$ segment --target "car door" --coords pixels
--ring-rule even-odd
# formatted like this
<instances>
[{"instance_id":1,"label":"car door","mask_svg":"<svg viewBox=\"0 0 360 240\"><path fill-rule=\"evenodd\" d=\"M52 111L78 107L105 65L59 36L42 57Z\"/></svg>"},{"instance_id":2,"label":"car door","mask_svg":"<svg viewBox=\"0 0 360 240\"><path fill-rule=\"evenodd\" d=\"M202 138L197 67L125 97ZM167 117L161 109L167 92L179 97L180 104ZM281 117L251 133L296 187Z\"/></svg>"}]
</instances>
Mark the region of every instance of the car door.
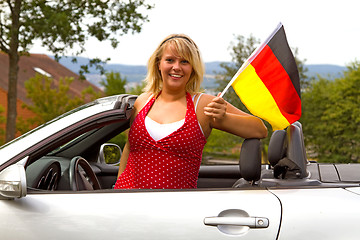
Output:
<instances>
[{"instance_id":1,"label":"car door","mask_svg":"<svg viewBox=\"0 0 360 240\"><path fill-rule=\"evenodd\" d=\"M360 187L350 187L348 188L336 187L322 188L286 189L275 189L271 191L278 196L282 203L283 211L281 229L279 235L279 239L345 239L359 239L360 233L359 223L360 221L360 210L359 206L360 200L360 195L355 193L360 193Z\"/></svg>"},{"instance_id":2,"label":"car door","mask_svg":"<svg viewBox=\"0 0 360 240\"><path fill-rule=\"evenodd\" d=\"M219 240L224 239L276 239L278 234L281 216L281 205L276 196L264 189L250 188L246 190L229 189L213 190L104 190L93 192L75 192L31 193L23 198L12 200L0 200L1 213L0 217L1 223L0 231L3 239L109 239L204 239L208 240L215 239ZM243 226L237 226L233 224L243 224Z\"/></svg>"}]
</instances>

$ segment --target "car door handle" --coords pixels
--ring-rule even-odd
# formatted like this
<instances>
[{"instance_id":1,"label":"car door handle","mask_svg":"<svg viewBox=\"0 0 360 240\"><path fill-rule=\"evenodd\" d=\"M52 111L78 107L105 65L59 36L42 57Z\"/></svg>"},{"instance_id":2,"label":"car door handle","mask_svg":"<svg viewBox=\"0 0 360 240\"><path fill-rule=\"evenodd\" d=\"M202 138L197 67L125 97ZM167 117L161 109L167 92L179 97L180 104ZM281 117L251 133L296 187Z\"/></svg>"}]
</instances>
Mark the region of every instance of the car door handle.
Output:
<instances>
[{"instance_id":1,"label":"car door handle","mask_svg":"<svg viewBox=\"0 0 360 240\"><path fill-rule=\"evenodd\" d=\"M250 228L266 228L269 226L269 222L268 218L262 217L208 217L204 218L204 223L205 225L214 226L223 225L242 226L246 226Z\"/></svg>"}]
</instances>

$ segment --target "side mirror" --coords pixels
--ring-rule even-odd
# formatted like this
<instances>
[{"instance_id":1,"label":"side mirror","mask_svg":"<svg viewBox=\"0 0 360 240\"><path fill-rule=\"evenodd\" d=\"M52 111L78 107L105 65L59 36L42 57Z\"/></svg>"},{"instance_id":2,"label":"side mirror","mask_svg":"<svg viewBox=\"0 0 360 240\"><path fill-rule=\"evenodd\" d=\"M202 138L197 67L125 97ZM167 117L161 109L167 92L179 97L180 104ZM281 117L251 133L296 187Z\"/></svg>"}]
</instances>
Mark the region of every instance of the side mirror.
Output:
<instances>
[{"instance_id":1,"label":"side mirror","mask_svg":"<svg viewBox=\"0 0 360 240\"><path fill-rule=\"evenodd\" d=\"M104 143L106 144L102 144L100 148L99 158L99 162L102 163L112 165L116 165L120 162L121 154L122 156L122 151L120 147L118 145L110 143Z\"/></svg>"},{"instance_id":2,"label":"side mirror","mask_svg":"<svg viewBox=\"0 0 360 240\"><path fill-rule=\"evenodd\" d=\"M26 178L24 166L18 164L14 164L6 168L1 172L0 173L0 195L6 198L20 198L26 196L27 192Z\"/></svg>"}]
</instances>

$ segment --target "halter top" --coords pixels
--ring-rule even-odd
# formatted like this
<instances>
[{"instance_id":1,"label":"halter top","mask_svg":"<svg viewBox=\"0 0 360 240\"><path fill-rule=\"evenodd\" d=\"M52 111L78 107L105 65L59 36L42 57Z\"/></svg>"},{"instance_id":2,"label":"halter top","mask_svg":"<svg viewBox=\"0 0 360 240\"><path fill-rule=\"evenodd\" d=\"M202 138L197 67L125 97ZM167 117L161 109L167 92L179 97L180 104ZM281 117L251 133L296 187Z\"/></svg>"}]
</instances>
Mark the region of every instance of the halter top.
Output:
<instances>
[{"instance_id":1,"label":"halter top","mask_svg":"<svg viewBox=\"0 0 360 240\"><path fill-rule=\"evenodd\" d=\"M168 135L176 130L184 124L185 118L181 120L175 122L169 123L161 124L153 120L148 116L146 116L145 119L145 126L148 132L153 139L157 141ZM195 111L196 113L197 106L200 99L203 93L200 93L197 100L195 104ZM194 101L196 94L192 97L193 102ZM200 124L199 125L202 132L203 134L203 131ZM149 100L151 99L150 97Z\"/></svg>"},{"instance_id":2,"label":"halter top","mask_svg":"<svg viewBox=\"0 0 360 240\"><path fill-rule=\"evenodd\" d=\"M126 167L124 171L119 177L115 185L115 189L128 189L135 188L158 189L196 188L198 175L201 162L203 149L206 141L198 122L196 115L193 101L189 93L186 94L187 107L184 124L179 128L167 136L157 141L152 138L147 131L145 125L145 118L157 97L154 97L143 107L136 117L129 131L129 137L130 151Z\"/></svg>"}]
</instances>

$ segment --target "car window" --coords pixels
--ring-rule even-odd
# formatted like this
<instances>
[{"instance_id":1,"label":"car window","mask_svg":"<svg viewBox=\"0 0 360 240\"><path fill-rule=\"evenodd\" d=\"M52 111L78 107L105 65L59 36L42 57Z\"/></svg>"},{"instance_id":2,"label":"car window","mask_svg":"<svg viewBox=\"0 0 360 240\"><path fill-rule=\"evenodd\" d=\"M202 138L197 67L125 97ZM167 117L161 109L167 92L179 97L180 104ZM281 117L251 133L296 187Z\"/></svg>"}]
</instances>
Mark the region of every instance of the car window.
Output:
<instances>
[{"instance_id":1,"label":"car window","mask_svg":"<svg viewBox=\"0 0 360 240\"><path fill-rule=\"evenodd\" d=\"M203 152L203 156L202 165L227 165L238 164L239 160L240 150L243 139L237 136L215 129L213 129L211 134L208 138Z\"/></svg>"},{"instance_id":2,"label":"car window","mask_svg":"<svg viewBox=\"0 0 360 240\"><path fill-rule=\"evenodd\" d=\"M92 129L94 130L91 130L78 136L64 144L53 150L46 155L53 155L74 144L75 144L85 138L93 132L97 130L96 129Z\"/></svg>"}]
</instances>

